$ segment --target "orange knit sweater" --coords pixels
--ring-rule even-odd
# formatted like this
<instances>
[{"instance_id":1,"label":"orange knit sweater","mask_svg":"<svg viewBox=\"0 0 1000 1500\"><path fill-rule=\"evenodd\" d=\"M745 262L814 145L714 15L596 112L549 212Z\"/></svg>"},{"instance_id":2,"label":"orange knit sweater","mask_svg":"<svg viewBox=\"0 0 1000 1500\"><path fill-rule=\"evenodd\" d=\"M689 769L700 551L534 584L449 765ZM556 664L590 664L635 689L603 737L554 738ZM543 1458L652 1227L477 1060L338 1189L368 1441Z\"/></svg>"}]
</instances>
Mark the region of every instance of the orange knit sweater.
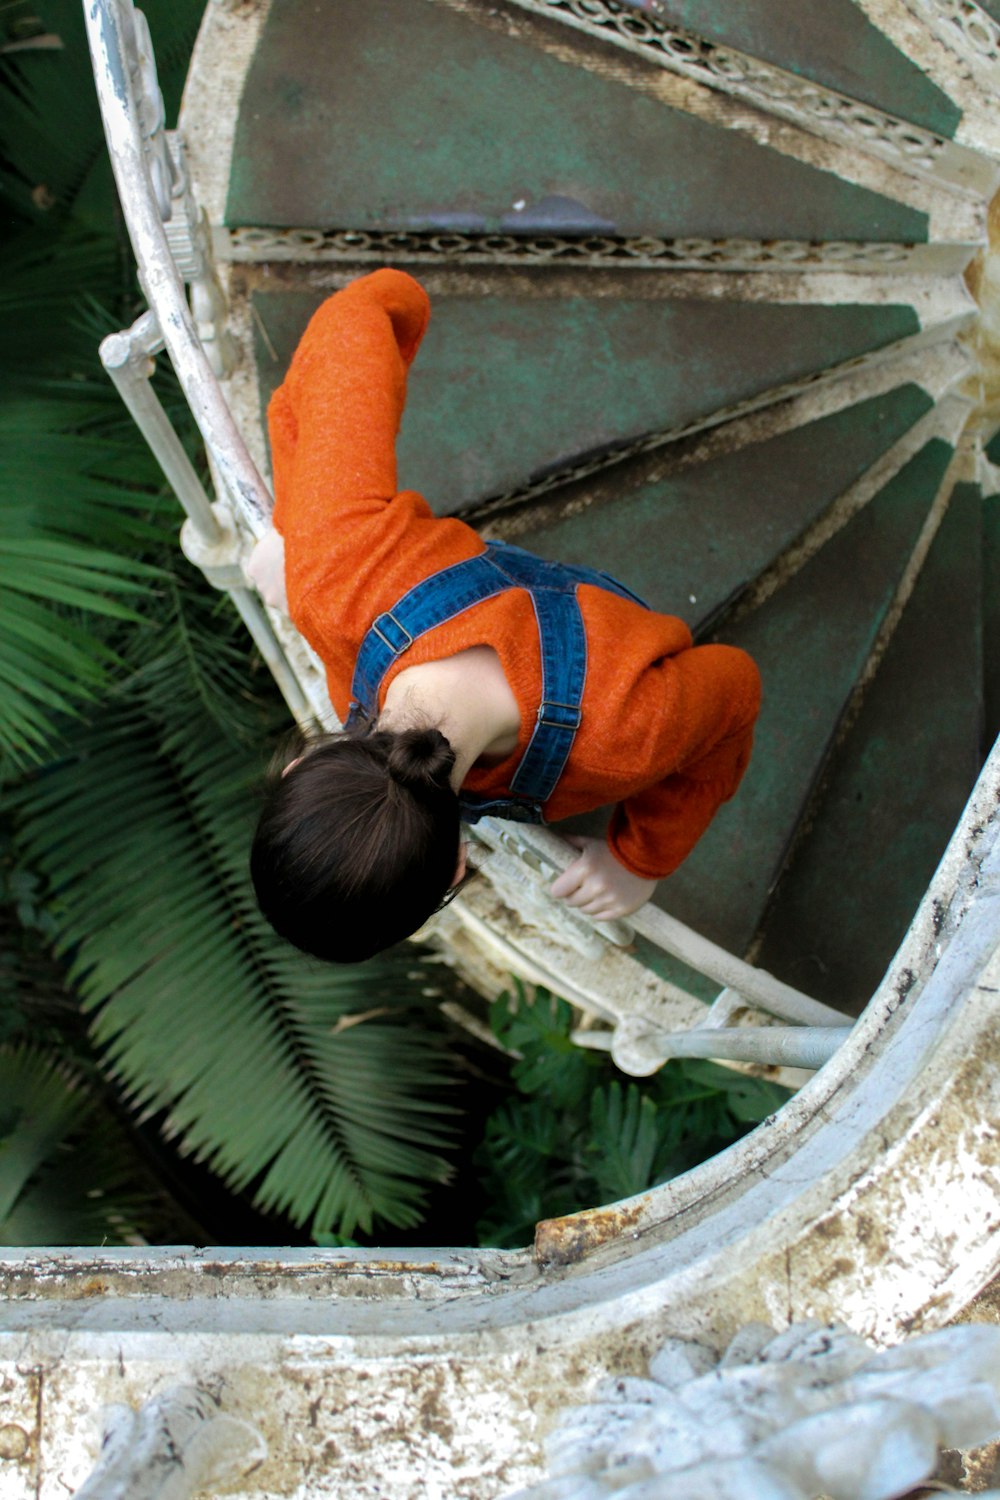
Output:
<instances>
[{"instance_id":1,"label":"orange knit sweater","mask_svg":"<svg viewBox=\"0 0 1000 1500\"><path fill-rule=\"evenodd\" d=\"M425 500L413 491L397 491L395 441L405 402L406 376L429 321L429 301L421 286L404 272L385 269L363 277L328 299L314 315L268 411L276 497L274 523L285 539L287 592L292 619L326 665L331 699L340 718L346 717L356 653L372 621L421 578L485 549L477 533L457 518L435 518ZM696 646L681 619L648 611L610 592L583 584L577 591L589 645L581 724L565 770L544 811L550 822L614 802L607 842L618 860L636 875L656 879L672 872L693 848L721 803L734 794L748 762L761 688L753 660L735 647ZM464 785L473 793L502 796L531 735L541 693L540 644L529 594L513 589L473 607L419 639L385 676L382 695L397 670L484 643L495 648L522 712L518 750L500 764L473 768Z\"/></svg>"}]
</instances>

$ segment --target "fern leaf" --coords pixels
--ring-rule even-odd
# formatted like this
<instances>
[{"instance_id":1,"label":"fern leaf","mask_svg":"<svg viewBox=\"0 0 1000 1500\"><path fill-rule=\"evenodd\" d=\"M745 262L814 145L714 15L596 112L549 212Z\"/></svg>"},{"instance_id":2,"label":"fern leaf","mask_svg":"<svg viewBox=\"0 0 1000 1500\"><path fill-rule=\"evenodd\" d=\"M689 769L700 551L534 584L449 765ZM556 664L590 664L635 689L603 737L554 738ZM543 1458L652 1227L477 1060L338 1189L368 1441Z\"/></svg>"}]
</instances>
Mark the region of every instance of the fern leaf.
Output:
<instances>
[{"instance_id":1,"label":"fern leaf","mask_svg":"<svg viewBox=\"0 0 1000 1500\"><path fill-rule=\"evenodd\" d=\"M418 1222L428 1183L447 1179L453 1127L444 1106L427 1107L427 1088L443 1087L450 1075L441 1042L402 1004L419 1000L411 953L388 955L356 970L327 970L287 952L259 917L246 874L253 766L205 720L189 725L186 741L176 735L168 753L154 723L133 709L107 714L101 726L75 737L74 753L16 797L26 851L60 893L56 915L62 948L73 953L72 972L109 1069L138 1110L166 1113L166 1129L184 1150L207 1162L234 1187L251 1189L257 1206L287 1214L314 1233L370 1231L378 1223L409 1227ZM393 1016L333 1032L341 1016L385 1004Z\"/></svg>"}]
</instances>

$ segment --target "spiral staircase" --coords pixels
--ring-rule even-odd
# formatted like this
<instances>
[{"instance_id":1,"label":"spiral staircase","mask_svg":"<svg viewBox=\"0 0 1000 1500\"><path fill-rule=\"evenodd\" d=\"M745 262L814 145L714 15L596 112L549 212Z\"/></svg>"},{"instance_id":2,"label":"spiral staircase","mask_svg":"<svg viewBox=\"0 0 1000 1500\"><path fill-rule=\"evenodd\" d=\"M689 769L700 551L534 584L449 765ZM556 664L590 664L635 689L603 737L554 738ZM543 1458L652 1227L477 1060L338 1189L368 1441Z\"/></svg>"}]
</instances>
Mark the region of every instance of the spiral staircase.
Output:
<instances>
[{"instance_id":1,"label":"spiral staircase","mask_svg":"<svg viewBox=\"0 0 1000 1500\"><path fill-rule=\"evenodd\" d=\"M656 1342L681 1334L721 1347L742 1322L837 1317L877 1342L949 1321L1000 1268L996 1223L1000 948L999 763L988 751L1000 725L1000 303L990 207L1000 181L1000 0L325 0L209 0L177 132L164 131L148 35L130 0L86 0L107 136L151 312L101 353L188 511L184 548L235 601L301 723L329 722L321 671L289 624L249 594L240 567L269 514L264 408L312 311L332 289L385 262L414 271L432 294L434 319L413 374L399 450L401 479L443 513L552 557L605 567L698 635L744 645L760 664L766 692L752 769L689 860L629 924L587 924L548 899L544 887L568 855L557 831L482 825L476 878L421 936L487 995L514 973L558 990L580 1009L580 1044L607 1047L624 1070L643 1074L685 1047L767 1071L799 1089L782 1111L713 1162L628 1202L540 1225L533 1252L23 1252L3 1256L10 1300L0 1322L0 1361L37 1439L39 1497L88 1467L72 1426L96 1396L137 1405L166 1381L196 1382L261 1433L269 1455L224 1493L258 1496L497 1494L537 1472L537 1443L556 1410L607 1370L641 1369ZM205 436L217 499L204 494L147 385L149 358L166 348Z\"/></svg>"},{"instance_id":2,"label":"spiral staircase","mask_svg":"<svg viewBox=\"0 0 1000 1500\"><path fill-rule=\"evenodd\" d=\"M281 6L213 7L191 74L181 131L208 220L239 357L225 388L261 472L269 471L260 416L312 311L333 288L378 263L403 265L425 280L434 301L433 325L413 375L400 446L401 481L483 531L574 562L600 561L661 609L683 615L700 639L723 638L749 648L763 669L765 701L753 766L740 792L680 871L661 885L656 904L717 943L842 1011L863 1008L899 944L999 727L985 663L995 556L991 469L982 452L992 413L982 321L962 274L985 241L984 210L996 186L995 19L963 5L874 7L764 3L627 5L554 0L503 6L351 0L320 8L287 0ZM510 871L493 870L429 935L489 993L500 969L544 979L600 1015L599 998L559 950L581 950L586 966L604 957L532 890L516 845ZM719 990L639 935L603 993L634 991L644 968L703 1002Z\"/></svg>"}]
</instances>

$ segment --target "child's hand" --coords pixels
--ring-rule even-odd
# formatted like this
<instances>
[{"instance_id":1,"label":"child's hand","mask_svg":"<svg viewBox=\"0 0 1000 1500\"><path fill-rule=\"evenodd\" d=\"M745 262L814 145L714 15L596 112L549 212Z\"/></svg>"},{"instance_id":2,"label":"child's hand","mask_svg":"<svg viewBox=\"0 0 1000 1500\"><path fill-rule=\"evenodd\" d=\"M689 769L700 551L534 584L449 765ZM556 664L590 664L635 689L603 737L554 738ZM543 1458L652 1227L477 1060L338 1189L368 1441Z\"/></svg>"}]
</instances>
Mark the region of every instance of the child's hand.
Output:
<instances>
[{"instance_id":1,"label":"child's hand","mask_svg":"<svg viewBox=\"0 0 1000 1500\"><path fill-rule=\"evenodd\" d=\"M634 875L619 863L603 840L580 836L568 836L567 841L582 852L557 878L549 888L550 894L581 910L595 920L609 920L629 915L650 899L657 882Z\"/></svg>"},{"instance_id":2,"label":"child's hand","mask_svg":"<svg viewBox=\"0 0 1000 1500\"><path fill-rule=\"evenodd\" d=\"M280 533L272 527L255 545L246 567L246 574L266 603L288 615L288 608L285 579L285 555L284 542Z\"/></svg>"}]
</instances>

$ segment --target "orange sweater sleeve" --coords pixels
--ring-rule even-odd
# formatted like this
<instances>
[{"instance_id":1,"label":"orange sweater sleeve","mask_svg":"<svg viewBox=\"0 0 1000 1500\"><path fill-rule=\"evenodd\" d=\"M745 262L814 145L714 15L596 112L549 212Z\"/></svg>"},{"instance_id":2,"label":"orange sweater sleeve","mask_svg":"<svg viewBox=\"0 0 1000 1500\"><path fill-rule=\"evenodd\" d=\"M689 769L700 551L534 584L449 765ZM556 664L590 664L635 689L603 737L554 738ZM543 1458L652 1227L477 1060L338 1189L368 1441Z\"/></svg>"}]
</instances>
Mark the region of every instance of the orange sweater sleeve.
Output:
<instances>
[{"instance_id":1,"label":"orange sweater sleeve","mask_svg":"<svg viewBox=\"0 0 1000 1500\"><path fill-rule=\"evenodd\" d=\"M711 645L695 647L663 660L648 674L643 688L649 704L635 704L636 711L650 713L649 723L656 724L650 762L662 772L658 781L626 797L615 809L606 835L613 855L630 871L647 879L660 879L679 867L708 827L720 805L734 795L749 762L761 693L759 672L751 657L736 647Z\"/></svg>"},{"instance_id":2,"label":"orange sweater sleeve","mask_svg":"<svg viewBox=\"0 0 1000 1500\"><path fill-rule=\"evenodd\" d=\"M315 312L297 349L285 379L272 398L268 412L275 491L274 524L285 538L287 595L294 616L303 599L342 570L345 549L359 547L358 526L392 500L397 491L395 443L405 403L407 373L430 319L430 301L420 284L402 271L383 269L361 278L332 296Z\"/></svg>"}]
</instances>

